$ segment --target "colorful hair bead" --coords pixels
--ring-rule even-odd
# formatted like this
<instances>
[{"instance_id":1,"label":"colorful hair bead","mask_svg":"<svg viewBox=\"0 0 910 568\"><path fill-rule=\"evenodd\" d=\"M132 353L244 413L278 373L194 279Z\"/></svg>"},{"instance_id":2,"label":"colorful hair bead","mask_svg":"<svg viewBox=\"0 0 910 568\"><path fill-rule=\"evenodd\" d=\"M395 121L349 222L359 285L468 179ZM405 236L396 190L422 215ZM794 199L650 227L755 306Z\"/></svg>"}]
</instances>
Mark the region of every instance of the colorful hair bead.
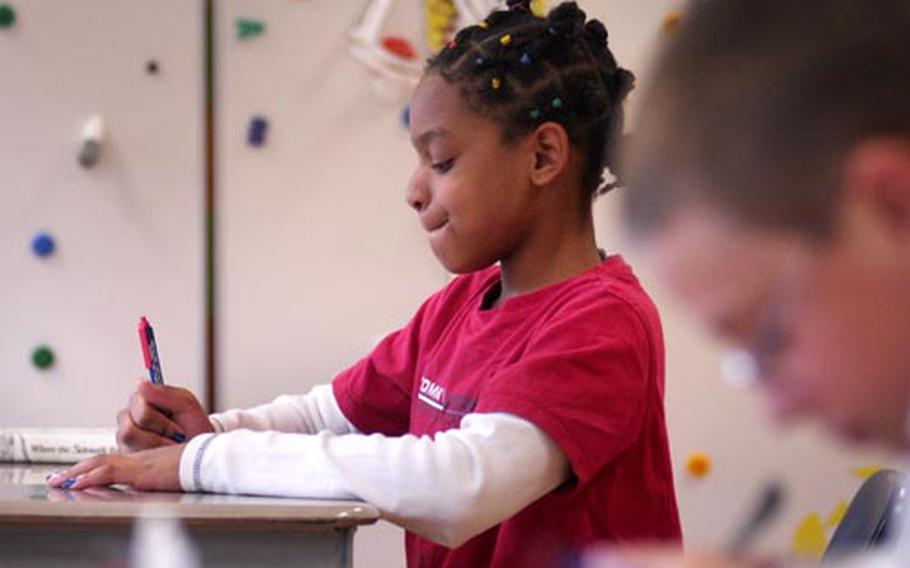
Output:
<instances>
[{"instance_id":1,"label":"colorful hair bead","mask_svg":"<svg viewBox=\"0 0 910 568\"><path fill-rule=\"evenodd\" d=\"M495 77L491 79L491 83L490 84L493 90L499 90L502 84L501 78Z\"/></svg>"},{"instance_id":2,"label":"colorful hair bead","mask_svg":"<svg viewBox=\"0 0 910 568\"><path fill-rule=\"evenodd\" d=\"M489 26L489 24L484 20L481 21L476 25L482 29L487 29Z\"/></svg>"},{"instance_id":3,"label":"colorful hair bead","mask_svg":"<svg viewBox=\"0 0 910 568\"><path fill-rule=\"evenodd\" d=\"M449 42L447 47L450 49L454 49L457 45L457 43L454 39Z\"/></svg>"},{"instance_id":4,"label":"colorful hair bead","mask_svg":"<svg viewBox=\"0 0 910 568\"><path fill-rule=\"evenodd\" d=\"M502 46L506 46L510 45L512 41L512 37L511 35L507 33L500 37L499 41Z\"/></svg>"},{"instance_id":5,"label":"colorful hair bead","mask_svg":"<svg viewBox=\"0 0 910 568\"><path fill-rule=\"evenodd\" d=\"M553 99L551 104L553 108L561 108L563 105L563 101L558 97L557 97Z\"/></svg>"},{"instance_id":6,"label":"colorful hair bead","mask_svg":"<svg viewBox=\"0 0 910 568\"><path fill-rule=\"evenodd\" d=\"M541 114L540 110L535 108L530 110L529 113L530 118L535 120L539 118Z\"/></svg>"},{"instance_id":7,"label":"colorful hair bead","mask_svg":"<svg viewBox=\"0 0 910 568\"><path fill-rule=\"evenodd\" d=\"M475 66L478 67L482 67L486 62L484 58L480 56L478 56L474 61Z\"/></svg>"},{"instance_id":8,"label":"colorful hair bead","mask_svg":"<svg viewBox=\"0 0 910 568\"><path fill-rule=\"evenodd\" d=\"M531 65L532 61L531 56L527 53L523 53L520 59L520 61L523 65L527 66Z\"/></svg>"}]
</instances>

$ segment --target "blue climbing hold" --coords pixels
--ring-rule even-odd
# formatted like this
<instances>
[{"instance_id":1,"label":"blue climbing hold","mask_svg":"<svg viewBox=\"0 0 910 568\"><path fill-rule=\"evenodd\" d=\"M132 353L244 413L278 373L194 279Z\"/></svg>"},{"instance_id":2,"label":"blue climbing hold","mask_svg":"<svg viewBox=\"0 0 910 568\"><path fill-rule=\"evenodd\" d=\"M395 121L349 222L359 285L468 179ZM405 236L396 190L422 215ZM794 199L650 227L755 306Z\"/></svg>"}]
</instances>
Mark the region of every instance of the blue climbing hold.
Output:
<instances>
[{"instance_id":1,"label":"blue climbing hold","mask_svg":"<svg viewBox=\"0 0 910 568\"><path fill-rule=\"evenodd\" d=\"M248 143L252 146L261 146L265 144L265 140L268 127L268 122L266 118L261 116L254 116L250 121L247 136Z\"/></svg>"},{"instance_id":2,"label":"blue climbing hold","mask_svg":"<svg viewBox=\"0 0 910 568\"><path fill-rule=\"evenodd\" d=\"M46 257L52 254L55 249L55 242L53 238L50 234L42 232L37 234L32 240L31 247L35 255L42 257Z\"/></svg>"}]
</instances>

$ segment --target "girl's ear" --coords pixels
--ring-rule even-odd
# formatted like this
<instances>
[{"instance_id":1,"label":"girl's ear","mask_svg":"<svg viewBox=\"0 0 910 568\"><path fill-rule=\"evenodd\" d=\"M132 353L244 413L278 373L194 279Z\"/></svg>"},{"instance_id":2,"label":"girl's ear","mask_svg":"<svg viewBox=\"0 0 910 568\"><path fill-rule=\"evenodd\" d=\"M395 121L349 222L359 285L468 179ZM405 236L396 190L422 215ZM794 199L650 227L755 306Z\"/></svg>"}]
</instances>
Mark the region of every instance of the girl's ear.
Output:
<instances>
[{"instance_id":1,"label":"girl's ear","mask_svg":"<svg viewBox=\"0 0 910 568\"><path fill-rule=\"evenodd\" d=\"M570 159L570 142L566 131L564 127L554 122L545 122L536 128L531 137L532 148L534 153L534 161L531 173L531 181L538 186L543 186L551 183L565 171Z\"/></svg>"}]
</instances>

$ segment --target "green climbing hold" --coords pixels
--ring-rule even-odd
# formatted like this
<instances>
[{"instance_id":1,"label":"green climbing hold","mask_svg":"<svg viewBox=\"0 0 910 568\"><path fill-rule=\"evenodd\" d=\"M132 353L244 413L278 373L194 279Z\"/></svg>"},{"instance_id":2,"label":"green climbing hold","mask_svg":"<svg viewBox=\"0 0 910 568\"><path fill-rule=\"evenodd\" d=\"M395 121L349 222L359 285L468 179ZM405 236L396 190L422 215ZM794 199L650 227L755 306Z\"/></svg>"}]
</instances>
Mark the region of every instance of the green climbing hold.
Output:
<instances>
[{"instance_id":1,"label":"green climbing hold","mask_svg":"<svg viewBox=\"0 0 910 568\"><path fill-rule=\"evenodd\" d=\"M10 5L6 3L2 3L0 6L0 28L8 28L13 26L15 22L16 18L16 14L14 10Z\"/></svg>"},{"instance_id":2,"label":"green climbing hold","mask_svg":"<svg viewBox=\"0 0 910 568\"><path fill-rule=\"evenodd\" d=\"M43 345L34 349L32 356L32 363L39 369L45 370L53 366L55 359L54 352L47 346Z\"/></svg>"},{"instance_id":3,"label":"green climbing hold","mask_svg":"<svg viewBox=\"0 0 910 568\"><path fill-rule=\"evenodd\" d=\"M235 19L237 39L246 39L257 36L263 33L266 25L262 21L242 18Z\"/></svg>"}]
</instances>

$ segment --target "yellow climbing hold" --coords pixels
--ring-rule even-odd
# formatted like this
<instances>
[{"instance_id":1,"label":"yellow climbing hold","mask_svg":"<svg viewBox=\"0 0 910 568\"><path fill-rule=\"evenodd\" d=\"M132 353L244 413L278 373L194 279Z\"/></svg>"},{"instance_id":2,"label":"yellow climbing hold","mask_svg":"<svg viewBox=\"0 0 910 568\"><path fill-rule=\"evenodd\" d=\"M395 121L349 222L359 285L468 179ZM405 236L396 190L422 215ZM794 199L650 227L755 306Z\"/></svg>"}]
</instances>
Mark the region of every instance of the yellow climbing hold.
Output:
<instances>
[{"instance_id":1,"label":"yellow climbing hold","mask_svg":"<svg viewBox=\"0 0 910 568\"><path fill-rule=\"evenodd\" d=\"M826 524L827 524L829 528L834 529L839 525L845 515L848 506L847 501L841 501L836 507L829 517Z\"/></svg>"},{"instance_id":2,"label":"yellow climbing hold","mask_svg":"<svg viewBox=\"0 0 910 568\"><path fill-rule=\"evenodd\" d=\"M853 473L858 477L863 480L867 479L885 467L881 465L872 465L866 466L856 467L852 469Z\"/></svg>"},{"instance_id":3,"label":"yellow climbing hold","mask_svg":"<svg viewBox=\"0 0 910 568\"><path fill-rule=\"evenodd\" d=\"M436 53L445 47L454 33L456 25L457 13L453 0L424 0L424 13L427 45L432 53Z\"/></svg>"},{"instance_id":4,"label":"yellow climbing hold","mask_svg":"<svg viewBox=\"0 0 910 568\"><path fill-rule=\"evenodd\" d=\"M792 542L792 553L795 558L800 560L815 561L820 560L823 554L827 541L826 531L818 513L813 512L806 516L797 528L794 534Z\"/></svg>"},{"instance_id":5,"label":"yellow climbing hold","mask_svg":"<svg viewBox=\"0 0 910 568\"><path fill-rule=\"evenodd\" d=\"M815 561L821 559L828 542L829 537L835 530L845 516L848 505L847 501L840 501L825 522L822 521L818 512L809 513L798 526L793 536L792 549L793 556L799 559Z\"/></svg>"},{"instance_id":6,"label":"yellow climbing hold","mask_svg":"<svg viewBox=\"0 0 910 568\"><path fill-rule=\"evenodd\" d=\"M711 466L711 459L706 453L700 452L694 452L687 458L686 468L688 472L692 477L701 478L705 476L710 472Z\"/></svg>"}]
</instances>

